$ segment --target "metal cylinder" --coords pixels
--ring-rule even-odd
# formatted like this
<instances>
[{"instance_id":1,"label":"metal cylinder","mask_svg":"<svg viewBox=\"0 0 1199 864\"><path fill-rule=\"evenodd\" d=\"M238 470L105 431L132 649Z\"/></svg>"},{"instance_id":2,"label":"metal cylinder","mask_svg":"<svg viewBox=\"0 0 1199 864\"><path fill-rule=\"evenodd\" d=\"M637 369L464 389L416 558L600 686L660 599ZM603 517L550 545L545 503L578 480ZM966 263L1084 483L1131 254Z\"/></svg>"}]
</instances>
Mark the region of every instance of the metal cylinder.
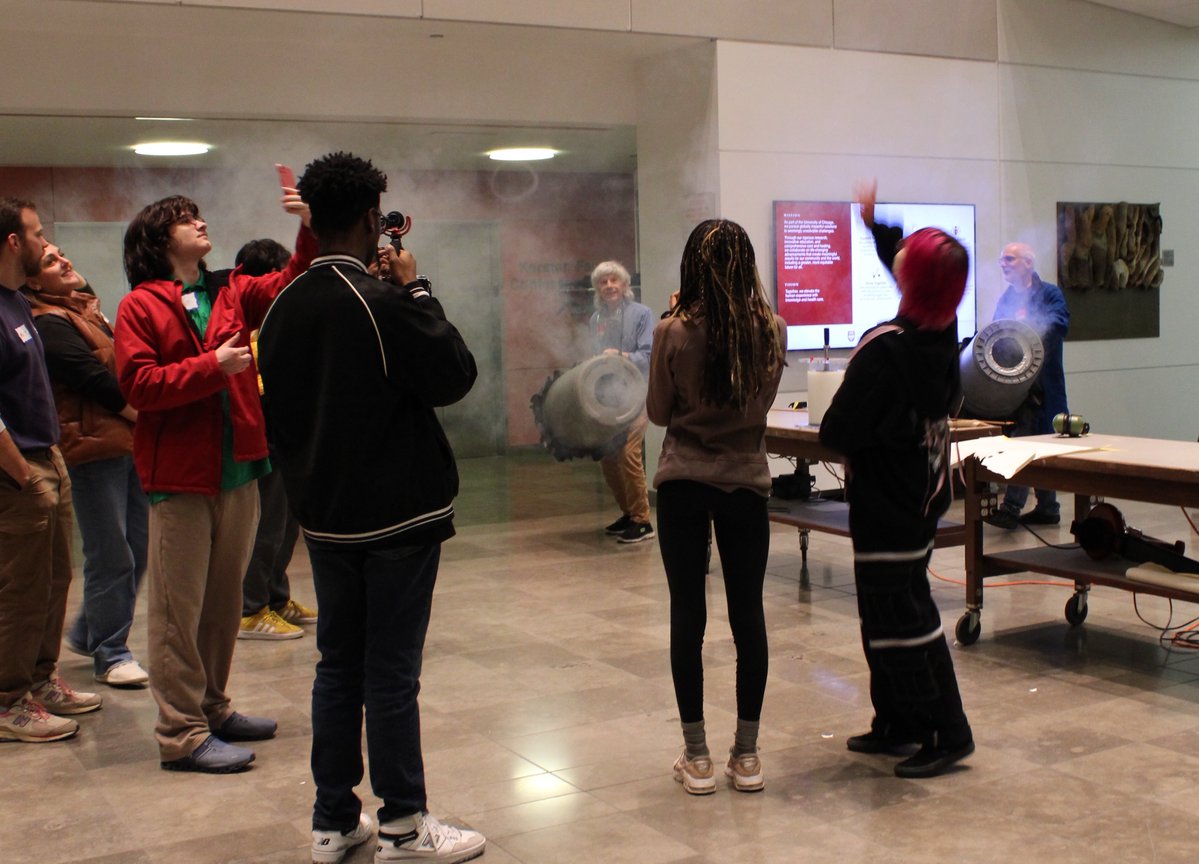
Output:
<instances>
[{"instance_id":1,"label":"metal cylinder","mask_svg":"<svg viewBox=\"0 0 1199 864\"><path fill-rule=\"evenodd\" d=\"M983 328L962 350L960 356L961 381L965 411L968 416L985 419L1002 419L1008 417L1022 404L1044 364L1044 348L1039 333L1021 320L996 320Z\"/></svg>"},{"instance_id":2,"label":"metal cylinder","mask_svg":"<svg viewBox=\"0 0 1199 864\"><path fill-rule=\"evenodd\" d=\"M572 367L552 382L545 394L542 410L547 436L560 447L582 450L602 448L636 419L644 408L647 387L644 377L632 362L618 355L599 355Z\"/></svg>"}]
</instances>

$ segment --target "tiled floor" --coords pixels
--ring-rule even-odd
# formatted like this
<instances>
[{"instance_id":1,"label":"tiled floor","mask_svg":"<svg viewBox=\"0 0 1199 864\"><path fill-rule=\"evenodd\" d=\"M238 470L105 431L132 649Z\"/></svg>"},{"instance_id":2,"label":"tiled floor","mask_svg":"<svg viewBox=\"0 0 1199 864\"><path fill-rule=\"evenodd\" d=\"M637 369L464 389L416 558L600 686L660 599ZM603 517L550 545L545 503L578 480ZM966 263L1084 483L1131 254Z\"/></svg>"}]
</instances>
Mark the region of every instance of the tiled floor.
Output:
<instances>
[{"instance_id":1,"label":"tiled floor","mask_svg":"<svg viewBox=\"0 0 1199 864\"><path fill-rule=\"evenodd\" d=\"M486 832L489 864L845 862L1139 862L1184 860L1196 849L1199 791L1199 652L1162 648L1155 631L1138 621L1130 593L1096 588L1086 625L1071 630L1061 614L1070 590L1036 585L987 589L982 640L953 652L979 749L961 770L927 782L895 779L890 758L849 754L843 739L866 728L870 714L853 597L848 540L814 534L810 556L810 587L800 588L796 532L776 526L766 593L772 664L762 723L766 792L688 798L669 775L680 741L668 667L666 590L656 543L619 547L600 530L615 515L593 464L556 464L541 454L463 462L458 537L446 544L426 654L422 707L431 810ZM228 777L161 772L151 734L155 710L148 692L109 690L103 711L82 718L82 734L66 744L0 746L0 851L37 862L307 862L312 788L308 770L308 713L315 645L311 635L294 643L239 642L231 689L238 709L278 717L280 737L258 745L253 770ZM707 724L714 754L730 744L734 727L733 650L714 561L707 646ZM1187 540L1190 529L1177 509L1128 506L1129 521L1157 537ZM964 607L964 588L937 581L936 596L950 629ZM962 549L937 551L933 567L947 579L963 577ZM63 674L76 686L88 685L89 661L64 653ZM302 548L292 572L295 595L310 602L311 580ZM1146 597L1139 600L1141 615L1163 625L1170 616L1167 601ZM1032 543L1030 534L988 531L988 543ZM144 651L145 621L140 608L131 644ZM1175 604L1174 623L1199 614L1195 605ZM1066 529L1048 529L1048 540L1068 542ZM369 843L346 860L370 862Z\"/></svg>"}]
</instances>

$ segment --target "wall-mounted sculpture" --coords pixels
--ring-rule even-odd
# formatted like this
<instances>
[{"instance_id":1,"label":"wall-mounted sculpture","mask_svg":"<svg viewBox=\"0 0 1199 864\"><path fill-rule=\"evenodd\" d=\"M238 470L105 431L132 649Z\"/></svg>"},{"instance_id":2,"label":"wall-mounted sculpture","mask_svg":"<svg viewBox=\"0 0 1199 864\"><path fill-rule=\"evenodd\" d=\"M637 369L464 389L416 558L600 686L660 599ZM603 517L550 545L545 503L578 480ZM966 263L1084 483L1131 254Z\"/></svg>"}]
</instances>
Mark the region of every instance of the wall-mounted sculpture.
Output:
<instances>
[{"instance_id":1,"label":"wall-mounted sculpture","mask_svg":"<svg viewBox=\"0 0 1199 864\"><path fill-rule=\"evenodd\" d=\"M1060 287L1078 291L1105 290L1146 290L1159 287L1163 280L1160 244L1162 223L1159 204L1133 204L1122 202L1114 204L1058 202L1057 207L1058 231L1058 274Z\"/></svg>"}]
</instances>

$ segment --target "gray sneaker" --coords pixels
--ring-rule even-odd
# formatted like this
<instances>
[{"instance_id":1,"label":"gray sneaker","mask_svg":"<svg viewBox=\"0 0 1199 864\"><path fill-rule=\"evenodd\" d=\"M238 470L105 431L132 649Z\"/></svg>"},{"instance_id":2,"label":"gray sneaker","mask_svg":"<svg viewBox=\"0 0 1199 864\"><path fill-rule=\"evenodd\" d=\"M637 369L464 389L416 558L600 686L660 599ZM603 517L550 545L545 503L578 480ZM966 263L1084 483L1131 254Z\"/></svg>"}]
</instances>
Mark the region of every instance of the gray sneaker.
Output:
<instances>
[{"instance_id":1,"label":"gray sneaker","mask_svg":"<svg viewBox=\"0 0 1199 864\"><path fill-rule=\"evenodd\" d=\"M229 744L211 734L197 749L187 756L180 759L160 762L161 768L166 770L221 774L239 772L247 768L256 756L252 751Z\"/></svg>"},{"instance_id":2,"label":"gray sneaker","mask_svg":"<svg viewBox=\"0 0 1199 864\"><path fill-rule=\"evenodd\" d=\"M312 830L312 864L338 864L348 851L369 839L373 831L373 823L369 815L361 812L358 824L349 831Z\"/></svg>"},{"instance_id":3,"label":"gray sneaker","mask_svg":"<svg viewBox=\"0 0 1199 864\"><path fill-rule=\"evenodd\" d=\"M269 718L245 715L235 711L226 719L218 729L212 730L215 735L225 742L258 741L273 738L277 730L277 722Z\"/></svg>"}]
</instances>

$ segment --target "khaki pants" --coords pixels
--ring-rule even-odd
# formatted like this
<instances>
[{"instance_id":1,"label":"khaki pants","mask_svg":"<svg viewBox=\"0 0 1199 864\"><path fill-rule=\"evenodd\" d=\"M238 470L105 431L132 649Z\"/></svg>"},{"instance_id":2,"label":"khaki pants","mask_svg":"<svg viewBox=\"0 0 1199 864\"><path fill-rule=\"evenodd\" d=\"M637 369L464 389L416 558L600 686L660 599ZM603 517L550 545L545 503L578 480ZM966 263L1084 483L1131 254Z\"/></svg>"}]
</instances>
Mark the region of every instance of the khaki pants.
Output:
<instances>
[{"instance_id":1,"label":"khaki pants","mask_svg":"<svg viewBox=\"0 0 1199 864\"><path fill-rule=\"evenodd\" d=\"M148 641L151 689L160 710L155 730L162 762L185 758L233 713L226 689L242 611L242 578L248 564L258 519L258 486L252 482L214 496L179 494L151 506L149 519L148 588Z\"/></svg>"},{"instance_id":2,"label":"khaki pants","mask_svg":"<svg viewBox=\"0 0 1199 864\"><path fill-rule=\"evenodd\" d=\"M640 523L648 523L651 518L642 452L645 433L648 425L647 415L643 411L629 428L626 442L622 447L601 460L603 476L623 513Z\"/></svg>"},{"instance_id":3,"label":"khaki pants","mask_svg":"<svg viewBox=\"0 0 1199 864\"><path fill-rule=\"evenodd\" d=\"M71 569L71 540L73 520L70 479L57 446L37 455L25 454L35 479L26 490L17 491L7 476L0 476L0 708L8 708L36 685L46 681L54 672L59 655Z\"/></svg>"}]
</instances>

